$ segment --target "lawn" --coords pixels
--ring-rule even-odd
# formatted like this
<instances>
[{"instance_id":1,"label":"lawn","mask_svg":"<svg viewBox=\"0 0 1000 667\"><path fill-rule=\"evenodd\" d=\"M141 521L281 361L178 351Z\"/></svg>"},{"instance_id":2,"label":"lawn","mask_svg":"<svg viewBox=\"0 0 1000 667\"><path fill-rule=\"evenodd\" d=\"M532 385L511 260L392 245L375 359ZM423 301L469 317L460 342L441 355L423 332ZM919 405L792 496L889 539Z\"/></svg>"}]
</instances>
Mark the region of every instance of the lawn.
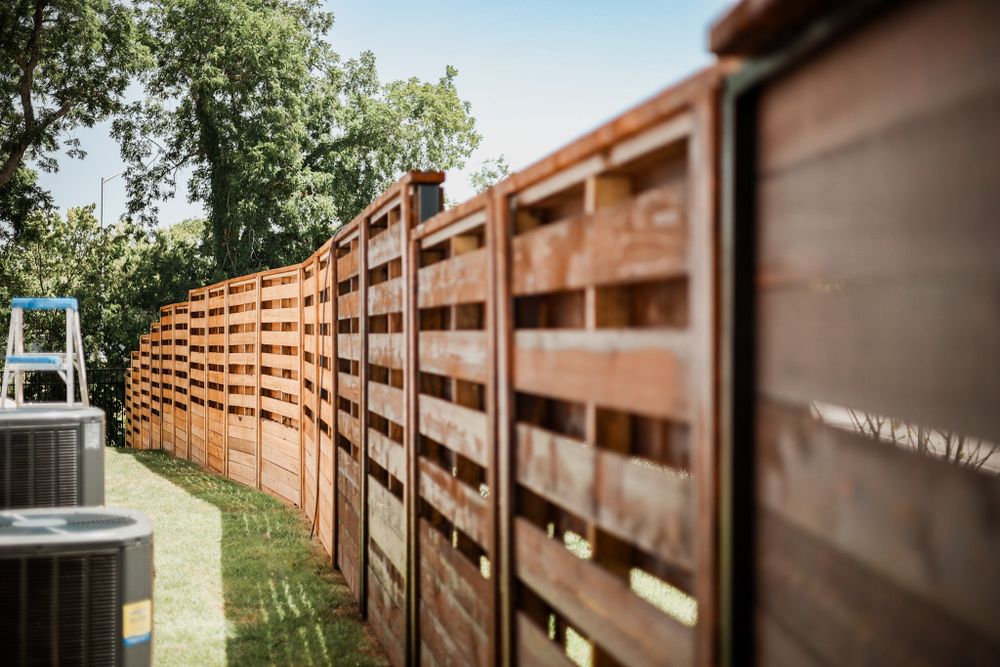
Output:
<instances>
[{"instance_id":1,"label":"lawn","mask_svg":"<svg viewBox=\"0 0 1000 667\"><path fill-rule=\"evenodd\" d=\"M371 632L358 618L357 608L342 578L331 570L316 542L309 539L309 526L301 513L262 493L244 487L161 452L107 449L106 504L140 509L152 519L155 531L154 649L156 665L383 665L387 663Z\"/></svg>"}]
</instances>

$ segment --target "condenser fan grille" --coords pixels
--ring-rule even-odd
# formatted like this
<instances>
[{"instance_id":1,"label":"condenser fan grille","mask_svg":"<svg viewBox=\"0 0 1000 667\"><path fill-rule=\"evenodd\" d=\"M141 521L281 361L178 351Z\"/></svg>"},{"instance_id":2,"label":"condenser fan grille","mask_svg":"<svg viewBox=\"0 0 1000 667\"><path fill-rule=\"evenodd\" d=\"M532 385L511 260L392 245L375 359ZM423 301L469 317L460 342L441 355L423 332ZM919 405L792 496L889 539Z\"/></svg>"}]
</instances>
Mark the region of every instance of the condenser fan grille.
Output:
<instances>
[{"instance_id":1,"label":"condenser fan grille","mask_svg":"<svg viewBox=\"0 0 1000 667\"><path fill-rule=\"evenodd\" d=\"M98 531L114 529L134 525L136 520L129 516L117 516L104 513L82 510L69 514L63 514L58 511L46 512L21 513L15 510L9 510L0 515L0 537L18 537L51 535L94 534Z\"/></svg>"},{"instance_id":2,"label":"condenser fan grille","mask_svg":"<svg viewBox=\"0 0 1000 667\"><path fill-rule=\"evenodd\" d=\"M0 644L6 664L33 665L114 665L117 647L118 552L105 552L86 555L9 558L0 558Z\"/></svg>"},{"instance_id":3,"label":"condenser fan grille","mask_svg":"<svg viewBox=\"0 0 1000 667\"><path fill-rule=\"evenodd\" d=\"M79 457L78 444L79 430L75 427L58 427L34 430L8 430L0 433L0 496L6 508L52 507L77 505L79 493Z\"/></svg>"}]
</instances>

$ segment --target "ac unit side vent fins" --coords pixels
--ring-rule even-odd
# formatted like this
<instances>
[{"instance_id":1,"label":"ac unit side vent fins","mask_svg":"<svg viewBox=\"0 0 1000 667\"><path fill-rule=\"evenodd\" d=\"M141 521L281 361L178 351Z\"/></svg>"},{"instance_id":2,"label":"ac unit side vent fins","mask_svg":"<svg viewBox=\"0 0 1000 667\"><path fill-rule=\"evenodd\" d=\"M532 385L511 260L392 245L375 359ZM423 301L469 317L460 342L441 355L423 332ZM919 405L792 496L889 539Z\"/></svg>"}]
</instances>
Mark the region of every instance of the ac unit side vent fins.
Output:
<instances>
[{"instance_id":1,"label":"ac unit side vent fins","mask_svg":"<svg viewBox=\"0 0 1000 667\"><path fill-rule=\"evenodd\" d=\"M5 508L16 509L35 507L77 506L80 491L79 476L79 432L77 428L50 428L44 429L7 431L0 434L0 496Z\"/></svg>"},{"instance_id":2,"label":"ac unit side vent fins","mask_svg":"<svg viewBox=\"0 0 1000 667\"><path fill-rule=\"evenodd\" d=\"M119 566L117 553L100 553L88 555L0 558L0 619L0 648L3 652L5 664L32 665L41 664L113 666L118 648L118 604Z\"/></svg>"}]
</instances>

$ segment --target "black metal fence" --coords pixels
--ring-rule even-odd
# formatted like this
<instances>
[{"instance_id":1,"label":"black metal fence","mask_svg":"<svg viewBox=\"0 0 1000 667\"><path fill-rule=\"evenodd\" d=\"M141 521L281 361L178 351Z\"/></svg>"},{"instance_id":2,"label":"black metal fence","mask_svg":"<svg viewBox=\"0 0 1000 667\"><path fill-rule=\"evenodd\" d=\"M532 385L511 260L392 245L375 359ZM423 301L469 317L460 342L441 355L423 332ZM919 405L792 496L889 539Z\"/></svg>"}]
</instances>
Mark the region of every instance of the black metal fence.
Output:
<instances>
[{"instance_id":1,"label":"black metal fence","mask_svg":"<svg viewBox=\"0 0 1000 667\"><path fill-rule=\"evenodd\" d=\"M106 414L106 446L124 447L126 430L125 415L125 368L103 368L95 369L87 368L87 382L91 404L104 410ZM24 397L26 402L64 402L66 398L66 386L58 374L50 372L29 372L25 372Z\"/></svg>"}]
</instances>

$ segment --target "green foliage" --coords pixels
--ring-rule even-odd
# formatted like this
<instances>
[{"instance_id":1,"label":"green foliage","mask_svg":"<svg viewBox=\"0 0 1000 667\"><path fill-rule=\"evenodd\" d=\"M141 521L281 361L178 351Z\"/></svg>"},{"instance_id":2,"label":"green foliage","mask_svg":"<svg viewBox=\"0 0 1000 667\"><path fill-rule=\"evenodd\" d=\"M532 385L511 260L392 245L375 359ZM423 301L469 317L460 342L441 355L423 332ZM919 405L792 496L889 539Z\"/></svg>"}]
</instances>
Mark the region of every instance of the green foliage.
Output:
<instances>
[{"instance_id":1,"label":"green foliage","mask_svg":"<svg viewBox=\"0 0 1000 667\"><path fill-rule=\"evenodd\" d=\"M51 194L37 185L38 172L24 166L19 166L15 170L11 178L4 186L0 186L0 242L9 240L23 229L25 220L34 212L46 212L51 210L53 204Z\"/></svg>"},{"instance_id":2,"label":"green foliage","mask_svg":"<svg viewBox=\"0 0 1000 667\"><path fill-rule=\"evenodd\" d=\"M100 230L92 205L84 208L71 208L64 217L55 212L35 213L27 219L18 238L0 245L0 340L6 344L10 299L15 296L74 296L79 300L84 346L90 364L100 366L119 366L125 364L139 337L158 316L160 305L185 299L188 289L208 282L211 261L203 251L204 222L199 220L186 221L172 227L150 233L126 222ZM64 348L64 319L61 313L28 313L27 318L28 344L42 350L59 350Z\"/></svg>"},{"instance_id":3,"label":"green foliage","mask_svg":"<svg viewBox=\"0 0 1000 667\"><path fill-rule=\"evenodd\" d=\"M105 362L100 353L105 351L107 338L116 325L114 312L102 316L128 250L128 238L114 230L100 230L94 214L94 206L69 210L65 218L56 213L36 213L25 220L18 242L5 244L0 250L0 312L3 341L6 342L10 300L13 296L74 296L79 300L85 348L93 362ZM56 351L65 347L65 320L62 313L31 312L26 314L27 344L39 350Z\"/></svg>"},{"instance_id":4,"label":"green foliage","mask_svg":"<svg viewBox=\"0 0 1000 667\"><path fill-rule=\"evenodd\" d=\"M107 284L107 288L112 289L109 299L120 314L121 325L117 330L109 355L121 349L123 363L127 361L128 351L137 349L139 337L148 331L150 324L158 319L160 306L186 300L190 289L212 282L212 260L205 247L205 221L201 219L189 219L166 228L157 229L151 232L141 231L125 222L121 226L127 228L135 239L131 248L128 265L122 267L120 282Z\"/></svg>"},{"instance_id":5,"label":"green foliage","mask_svg":"<svg viewBox=\"0 0 1000 667\"><path fill-rule=\"evenodd\" d=\"M478 171L470 175L470 184L477 193L483 192L498 183L510 174L510 169L504 156L500 155L499 157L492 159L485 160L481 165Z\"/></svg>"},{"instance_id":6,"label":"green foliage","mask_svg":"<svg viewBox=\"0 0 1000 667\"><path fill-rule=\"evenodd\" d=\"M448 169L460 166L479 142L468 104L459 99L454 83L457 71L449 67L440 80L431 84L414 79L381 84L371 52L343 63L323 39L334 20L312 0L156 0L148 5L143 18L157 66L140 78L148 99L133 104L113 127L130 170L126 175L132 213L151 221L156 215L155 202L174 193L178 168L194 168L187 197L204 203L208 212L208 238L216 267L223 275L237 275L296 261L312 250L342 222L351 218L406 169ZM146 137L154 137L165 146L163 158L156 159Z\"/></svg>"},{"instance_id":7,"label":"green foliage","mask_svg":"<svg viewBox=\"0 0 1000 667\"><path fill-rule=\"evenodd\" d=\"M0 98L5 102L0 104L0 205L15 199L18 203L12 208L1 206L3 220L19 231L30 212L32 199L44 201L28 170L22 166L27 159L45 171L54 171L59 167L52 153L59 149L61 137L70 157L82 157L84 153L75 138L64 138L73 128L91 125L120 110L122 95L131 78L149 64L148 52L142 44L131 3L117 0L14 0L0 4Z\"/></svg>"},{"instance_id":8,"label":"green foliage","mask_svg":"<svg viewBox=\"0 0 1000 667\"><path fill-rule=\"evenodd\" d=\"M91 364L121 366L162 305L184 299L190 288L228 277L297 262L323 242L341 222L351 219L404 171L458 169L480 142L468 104L459 97L455 84L457 70L448 66L440 80L380 82L372 52L343 62L325 40L334 18L315 0L152 0L138 4L124 0L18 0L0 7L0 185L0 334L5 338L11 296L75 296L80 300L85 346ZM37 171L58 168L52 154L62 146L74 158L84 154L76 140L64 138L75 127L88 126L114 115L113 134L121 143L131 218L101 230L90 207L70 209L64 217L52 209L50 195L37 185ZM157 202L173 194L181 168L193 170L187 197L206 206L207 218L157 230ZM39 349L62 349L62 320L54 315L32 314ZM146 98L124 105L121 97L131 81L142 85Z\"/></svg>"}]
</instances>

